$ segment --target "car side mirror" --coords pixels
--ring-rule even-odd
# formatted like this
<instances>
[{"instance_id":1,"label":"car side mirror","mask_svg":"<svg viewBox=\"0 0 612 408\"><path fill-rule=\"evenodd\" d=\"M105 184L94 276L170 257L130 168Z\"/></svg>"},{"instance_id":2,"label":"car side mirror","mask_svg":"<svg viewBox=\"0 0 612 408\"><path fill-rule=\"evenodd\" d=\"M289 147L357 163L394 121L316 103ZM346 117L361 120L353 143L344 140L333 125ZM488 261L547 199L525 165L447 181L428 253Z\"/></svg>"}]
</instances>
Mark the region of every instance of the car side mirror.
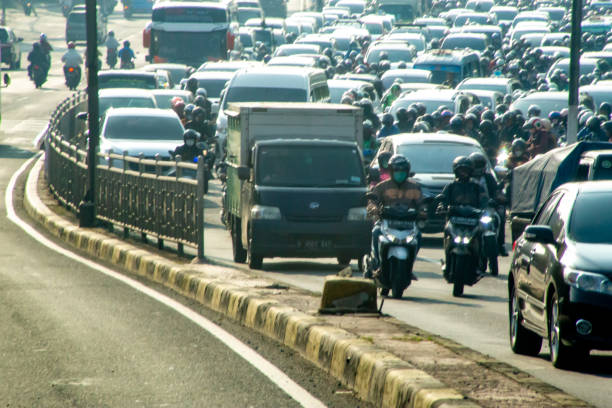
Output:
<instances>
[{"instance_id":1,"label":"car side mirror","mask_svg":"<svg viewBox=\"0 0 612 408\"><path fill-rule=\"evenodd\" d=\"M244 166L240 166L237 168L238 178L241 180L248 180L250 177L250 171L248 167Z\"/></svg>"},{"instance_id":2,"label":"car side mirror","mask_svg":"<svg viewBox=\"0 0 612 408\"><path fill-rule=\"evenodd\" d=\"M556 243L552 230L549 226L541 225L530 225L525 229L524 234L526 240L532 242L544 244L551 244L556 245Z\"/></svg>"},{"instance_id":3,"label":"car side mirror","mask_svg":"<svg viewBox=\"0 0 612 408\"><path fill-rule=\"evenodd\" d=\"M87 121L88 117L88 112L79 112L76 116L77 119L83 121Z\"/></svg>"}]
</instances>

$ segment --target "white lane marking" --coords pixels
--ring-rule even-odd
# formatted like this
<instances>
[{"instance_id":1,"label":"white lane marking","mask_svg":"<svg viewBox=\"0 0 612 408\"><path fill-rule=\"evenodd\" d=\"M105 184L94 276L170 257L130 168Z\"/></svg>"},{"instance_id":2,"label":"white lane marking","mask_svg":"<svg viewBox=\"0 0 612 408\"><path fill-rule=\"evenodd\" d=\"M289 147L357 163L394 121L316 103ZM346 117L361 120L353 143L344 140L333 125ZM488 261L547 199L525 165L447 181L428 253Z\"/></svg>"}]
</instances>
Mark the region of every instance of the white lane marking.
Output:
<instances>
[{"instance_id":1,"label":"white lane marking","mask_svg":"<svg viewBox=\"0 0 612 408\"><path fill-rule=\"evenodd\" d=\"M11 178L5 194L5 204L8 218L30 236L46 247L66 257L117 280L161 303L188 319L208 332L245 360L260 372L303 407L314 408L325 408L324 404L295 382L283 372L235 337L209 320L170 298L130 278L71 252L61 247L49 240L17 216L13 204L13 192L17 180L35 158L41 155L37 155L31 158L23 164Z\"/></svg>"}]
</instances>

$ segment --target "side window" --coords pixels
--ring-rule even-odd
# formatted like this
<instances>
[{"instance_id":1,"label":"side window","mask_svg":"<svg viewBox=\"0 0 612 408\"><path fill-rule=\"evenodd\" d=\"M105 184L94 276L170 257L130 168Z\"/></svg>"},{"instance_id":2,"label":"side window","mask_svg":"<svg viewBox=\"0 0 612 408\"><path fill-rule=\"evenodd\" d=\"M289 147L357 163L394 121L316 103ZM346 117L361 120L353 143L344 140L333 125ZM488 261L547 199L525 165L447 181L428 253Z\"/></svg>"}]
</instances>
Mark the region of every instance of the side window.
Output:
<instances>
[{"instance_id":1,"label":"side window","mask_svg":"<svg viewBox=\"0 0 612 408\"><path fill-rule=\"evenodd\" d=\"M566 193L564 194L548 222L548 224L551 228L554 236L556 240L561 240L564 238L565 224L569 216L573 203L573 197Z\"/></svg>"},{"instance_id":2,"label":"side window","mask_svg":"<svg viewBox=\"0 0 612 408\"><path fill-rule=\"evenodd\" d=\"M578 167L577 171L576 180L577 181L583 181L587 180L589 172L589 164L587 163L581 163Z\"/></svg>"},{"instance_id":3,"label":"side window","mask_svg":"<svg viewBox=\"0 0 612 408\"><path fill-rule=\"evenodd\" d=\"M550 217L558 202L562 195L562 193L557 193L549 198L534 218L532 224L537 225L547 224Z\"/></svg>"}]
</instances>

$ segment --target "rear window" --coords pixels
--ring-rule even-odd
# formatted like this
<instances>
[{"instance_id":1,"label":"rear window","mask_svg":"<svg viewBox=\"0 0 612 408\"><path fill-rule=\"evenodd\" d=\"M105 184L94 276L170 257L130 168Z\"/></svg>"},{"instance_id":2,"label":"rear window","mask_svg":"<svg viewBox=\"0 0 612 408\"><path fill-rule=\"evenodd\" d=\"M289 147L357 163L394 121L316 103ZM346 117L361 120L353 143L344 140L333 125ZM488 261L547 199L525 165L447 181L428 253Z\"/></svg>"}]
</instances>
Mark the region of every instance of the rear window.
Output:
<instances>
[{"instance_id":1,"label":"rear window","mask_svg":"<svg viewBox=\"0 0 612 408\"><path fill-rule=\"evenodd\" d=\"M224 88L228 81L227 79L198 79L198 87L206 89L208 98L219 98L221 92Z\"/></svg>"},{"instance_id":2,"label":"rear window","mask_svg":"<svg viewBox=\"0 0 612 408\"><path fill-rule=\"evenodd\" d=\"M99 99L99 110L100 116L103 116L106 111L110 108L120 108L124 107L139 108L156 108L155 104L151 98L139 97L104 97Z\"/></svg>"},{"instance_id":3,"label":"rear window","mask_svg":"<svg viewBox=\"0 0 612 408\"><path fill-rule=\"evenodd\" d=\"M451 50L456 49L462 49L469 48L478 51L482 51L486 49L487 45L485 40L483 39L467 37L449 37L444 40L442 44L442 48Z\"/></svg>"},{"instance_id":4,"label":"rear window","mask_svg":"<svg viewBox=\"0 0 612 408\"><path fill-rule=\"evenodd\" d=\"M155 22L190 23L223 23L227 22L227 15L226 10L215 8L191 7L170 7L168 8L161 8L153 10L152 15L152 20Z\"/></svg>"},{"instance_id":5,"label":"rear window","mask_svg":"<svg viewBox=\"0 0 612 408\"><path fill-rule=\"evenodd\" d=\"M114 88L128 88L151 89L157 89L157 83L154 75L150 76L137 76L131 75L127 76L109 75L103 75L98 77L98 83L99 89Z\"/></svg>"},{"instance_id":6,"label":"rear window","mask_svg":"<svg viewBox=\"0 0 612 408\"><path fill-rule=\"evenodd\" d=\"M482 153L478 146L472 145L452 143L426 143L422 144L410 144L398 145L396 153L404 156L411 162L411 171L417 173L427 173L452 174L452 164L454 159L459 156L468 156L474 152L478 152Z\"/></svg>"},{"instance_id":7,"label":"rear window","mask_svg":"<svg viewBox=\"0 0 612 408\"><path fill-rule=\"evenodd\" d=\"M357 149L353 147L319 146L288 146L265 146L260 149L258 157L257 185L285 187L332 187L363 186L365 183L362 164Z\"/></svg>"},{"instance_id":8,"label":"rear window","mask_svg":"<svg viewBox=\"0 0 612 408\"><path fill-rule=\"evenodd\" d=\"M150 141L159 140L183 141L183 127L178 118L166 117L148 117L145 119L140 116L114 116L107 119L104 131L104 136L109 139L146 140Z\"/></svg>"},{"instance_id":9,"label":"rear window","mask_svg":"<svg viewBox=\"0 0 612 408\"><path fill-rule=\"evenodd\" d=\"M608 192L602 192L600 193L586 193L578 195L572 213L569 229L569 237L575 241L583 243L600 244L612 244L612 228L609 227L612 225L612 212L609 211L610 203L612 199L612 193Z\"/></svg>"},{"instance_id":10,"label":"rear window","mask_svg":"<svg viewBox=\"0 0 612 408\"><path fill-rule=\"evenodd\" d=\"M244 87L230 86L227 91L224 108L227 108L227 103L238 102L307 102L308 96L305 89L295 88L254 87Z\"/></svg>"},{"instance_id":11,"label":"rear window","mask_svg":"<svg viewBox=\"0 0 612 408\"><path fill-rule=\"evenodd\" d=\"M86 22L86 15L83 13L70 13L67 19L67 23L70 24L85 24Z\"/></svg>"}]
</instances>

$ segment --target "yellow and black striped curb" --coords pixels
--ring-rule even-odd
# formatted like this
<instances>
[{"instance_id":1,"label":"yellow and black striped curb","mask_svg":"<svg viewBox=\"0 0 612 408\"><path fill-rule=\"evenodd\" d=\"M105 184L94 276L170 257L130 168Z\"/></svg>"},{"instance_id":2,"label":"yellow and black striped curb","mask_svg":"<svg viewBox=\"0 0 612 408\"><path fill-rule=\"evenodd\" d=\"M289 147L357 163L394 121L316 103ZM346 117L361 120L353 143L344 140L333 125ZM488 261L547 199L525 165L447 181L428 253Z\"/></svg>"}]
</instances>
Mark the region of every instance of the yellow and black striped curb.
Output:
<instances>
[{"instance_id":1,"label":"yellow and black striped curb","mask_svg":"<svg viewBox=\"0 0 612 408\"><path fill-rule=\"evenodd\" d=\"M161 284L222 314L245 326L256 330L290 347L352 389L362 399L381 407L446 408L474 408L478 405L421 370L347 331L333 326L314 316L305 313L237 285L199 276L198 268L207 269L207 265L181 265L120 240L111 238L99 232L80 228L52 212L38 196L37 185L43 162L42 158L36 162L26 181L24 205L29 215L42 225L54 236L85 252L92 257L111 263L132 273Z\"/></svg>"}]
</instances>

